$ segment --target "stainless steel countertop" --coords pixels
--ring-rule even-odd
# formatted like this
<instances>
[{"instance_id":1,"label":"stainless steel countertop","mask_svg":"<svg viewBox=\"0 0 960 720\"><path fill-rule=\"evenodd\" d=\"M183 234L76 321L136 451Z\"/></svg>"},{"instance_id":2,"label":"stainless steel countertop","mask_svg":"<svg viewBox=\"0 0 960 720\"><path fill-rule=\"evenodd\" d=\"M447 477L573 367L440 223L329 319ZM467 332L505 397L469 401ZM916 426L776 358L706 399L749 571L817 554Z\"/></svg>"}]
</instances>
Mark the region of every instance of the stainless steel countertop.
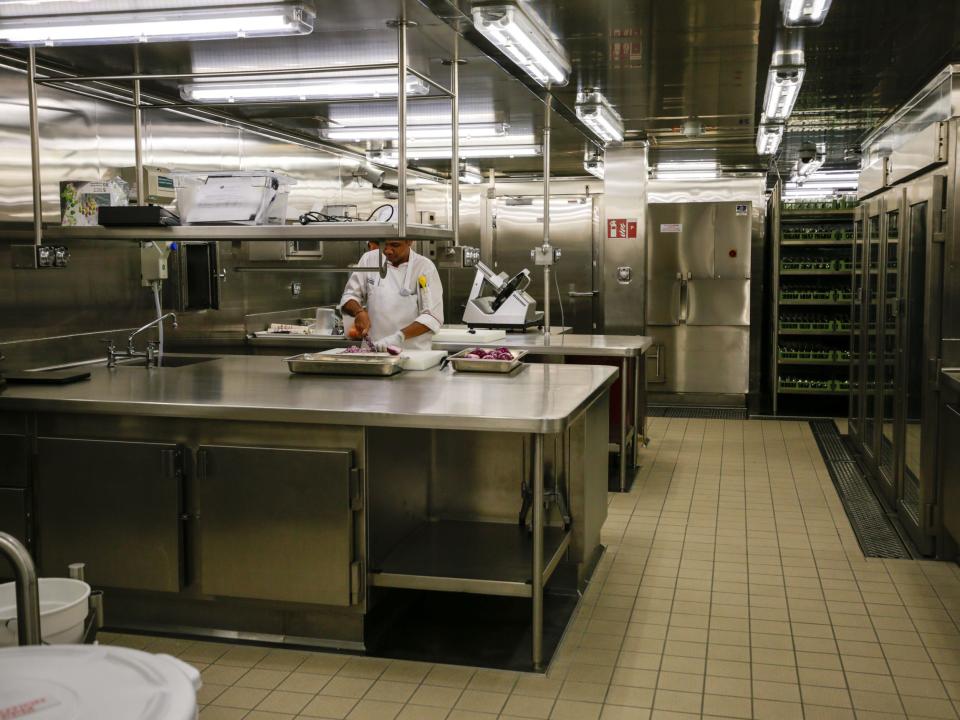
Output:
<instances>
[{"instance_id":1,"label":"stainless steel countertop","mask_svg":"<svg viewBox=\"0 0 960 720\"><path fill-rule=\"evenodd\" d=\"M559 433L616 379L617 369L605 366L528 364L509 376L454 373L451 369L404 372L389 379L292 375L280 357L225 355L216 360L188 366L146 370L142 366L91 367L91 380L65 385L9 385L0 394L0 411L8 410L133 415L326 424L544 433Z\"/></svg>"},{"instance_id":2,"label":"stainless steel countertop","mask_svg":"<svg viewBox=\"0 0 960 720\"><path fill-rule=\"evenodd\" d=\"M491 342L433 342L432 349L455 352L471 347L498 347L503 346L526 350L532 355L614 357L637 357L646 352L653 343L653 338L648 336L551 334L549 344L541 333L526 333L522 334L510 334L505 338ZM251 337L246 340L252 346L288 348L292 351L297 350L323 349L348 345L349 341L342 336L292 335L278 335L269 337Z\"/></svg>"}]
</instances>

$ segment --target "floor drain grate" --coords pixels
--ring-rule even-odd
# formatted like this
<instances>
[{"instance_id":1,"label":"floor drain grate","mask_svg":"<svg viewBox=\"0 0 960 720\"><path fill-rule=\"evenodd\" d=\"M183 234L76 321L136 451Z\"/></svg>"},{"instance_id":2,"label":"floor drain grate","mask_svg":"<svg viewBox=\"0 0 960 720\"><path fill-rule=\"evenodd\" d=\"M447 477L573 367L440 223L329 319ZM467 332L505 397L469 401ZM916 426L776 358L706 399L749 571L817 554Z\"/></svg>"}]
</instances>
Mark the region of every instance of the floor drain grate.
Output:
<instances>
[{"instance_id":1,"label":"floor drain grate","mask_svg":"<svg viewBox=\"0 0 960 720\"><path fill-rule=\"evenodd\" d=\"M833 421L812 421L810 425L829 472L862 550L867 557L908 559L912 556L907 549L860 468L856 460L845 445Z\"/></svg>"},{"instance_id":2,"label":"floor drain grate","mask_svg":"<svg viewBox=\"0 0 960 720\"><path fill-rule=\"evenodd\" d=\"M727 408L665 406L648 406L648 417L714 419L745 420L749 418L745 409Z\"/></svg>"}]
</instances>

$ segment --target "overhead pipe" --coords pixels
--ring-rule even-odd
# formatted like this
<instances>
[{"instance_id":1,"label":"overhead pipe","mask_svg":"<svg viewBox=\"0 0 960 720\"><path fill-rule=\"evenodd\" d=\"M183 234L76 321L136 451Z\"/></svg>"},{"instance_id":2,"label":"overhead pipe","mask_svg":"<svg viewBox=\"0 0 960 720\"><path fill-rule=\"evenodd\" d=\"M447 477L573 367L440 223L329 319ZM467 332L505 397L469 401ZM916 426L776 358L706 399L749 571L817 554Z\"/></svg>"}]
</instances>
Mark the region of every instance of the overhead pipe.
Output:
<instances>
[{"instance_id":1,"label":"overhead pipe","mask_svg":"<svg viewBox=\"0 0 960 720\"><path fill-rule=\"evenodd\" d=\"M452 125L452 197L451 218L454 248L459 246L459 215L460 193L460 165L459 118L460 114L459 97L459 35L454 32L453 41L453 56L451 64L451 90L452 94L451 103Z\"/></svg>"},{"instance_id":2,"label":"overhead pipe","mask_svg":"<svg viewBox=\"0 0 960 720\"><path fill-rule=\"evenodd\" d=\"M549 338L551 330L550 294L551 284L551 274L553 257L549 234L550 224L550 173L552 105L553 97L548 86L545 102L543 137L544 198L543 203L543 245L540 252L543 256L544 266L544 337Z\"/></svg>"},{"instance_id":3,"label":"overhead pipe","mask_svg":"<svg viewBox=\"0 0 960 720\"><path fill-rule=\"evenodd\" d=\"M408 66L407 47L407 25L406 0L400 0L400 17L397 22L398 68L398 93L397 97L398 131L398 201L398 236L401 240L406 238L407 230L407 198L406 194L407 186L407 112L406 79Z\"/></svg>"},{"instance_id":4,"label":"overhead pipe","mask_svg":"<svg viewBox=\"0 0 960 720\"><path fill-rule=\"evenodd\" d=\"M31 46L28 50L28 60L27 73L30 147L32 182L33 222L33 244L38 247L43 243L42 189L40 171L39 124L37 88L37 67L35 47Z\"/></svg>"}]
</instances>

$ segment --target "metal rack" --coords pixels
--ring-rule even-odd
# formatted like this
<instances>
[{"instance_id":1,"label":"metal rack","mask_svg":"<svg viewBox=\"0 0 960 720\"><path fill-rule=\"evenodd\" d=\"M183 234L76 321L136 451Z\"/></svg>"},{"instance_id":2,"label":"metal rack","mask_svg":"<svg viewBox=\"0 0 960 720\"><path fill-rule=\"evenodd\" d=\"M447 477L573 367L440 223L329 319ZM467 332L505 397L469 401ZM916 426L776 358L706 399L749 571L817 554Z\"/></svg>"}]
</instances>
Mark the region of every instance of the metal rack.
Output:
<instances>
[{"instance_id":1,"label":"metal rack","mask_svg":"<svg viewBox=\"0 0 960 720\"><path fill-rule=\"evenodd\" d=\"M777 239L774 252L772 380L773 409L775 413L781 410L786 398L805 397L817 404L834 402L848 393L849 349L844 341L849 335L850 285L837 281L851 276L850 266L853 240L853 208L816 206L792 207L782 203L775 193L774 234Z\"/></svg>"},{"instance_id":2,"label":"metal rack","mask_svg":"<svg viewBox=\"0 0 960 720\"><path fill-rule=\"evenodd\" d=\"M106 75L80 75L49 65L38 65L35 47L29 47L24 67L27 77L27 98L29 113L33 217L30 235L35 248L46 240L95 239L142 241L231 239L248 241L292 239L356 240L393 238L426 241L450 241L458 245L459 203L453 201L450 230L409 224L406 201L397 201L397 222L386 224L362 223L337 223L331 228L299 227L295 226L140 228L62 228L43 225L40 168L40 134L37 89L40 85L53 86L63 91L104 100L132 108L136 177L143 176L143 109L170 109L203 119L227 122L260 134L304 147L350 157L387 169L363 156L331 143L237 118L216 108L255 105L277 106L303 104L295 102L185 102L142 92L142 81L241 77L377 70L396 70L398 78L397 110L398 126L397 151L398 198L406 198L408 173L446 183L443 178L407 168L407 102L413 100L436 100L438 96L451 102L452 144L450 182L452 197L459 198L459 38L453 32L453 51L449 63L451 80L449 89L408 65L407 31L418 24L407 19L406 3L401 1L399 17L388 24L397 32L397 62L283 69L233 70L174 73L151 73L141 71L139 49L133 48L133 73ZM434 94L407 97L406 81L409 74L428 84ZM338 98L324 100L328 103L371 102L371 98ZM145 205L143 182L139 181L137 205ZM3 53L0 58L14 63L23 62L18 56Z\"/></svg>"}]
</instances>

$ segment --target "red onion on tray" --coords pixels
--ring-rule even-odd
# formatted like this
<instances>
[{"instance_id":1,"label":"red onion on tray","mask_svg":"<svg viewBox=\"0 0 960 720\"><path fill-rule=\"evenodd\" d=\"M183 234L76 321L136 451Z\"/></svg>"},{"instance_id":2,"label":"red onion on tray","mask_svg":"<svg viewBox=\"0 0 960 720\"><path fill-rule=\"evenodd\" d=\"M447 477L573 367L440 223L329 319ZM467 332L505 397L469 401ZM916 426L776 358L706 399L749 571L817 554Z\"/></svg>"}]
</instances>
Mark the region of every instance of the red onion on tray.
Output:
<instances>
[{"instance_id":1,"label":"red onion on tray","mask_svg":"<svg viewBox=\"0 0 960 720\"><path fill-rule=\"evenodd\" d=\"M514 356L508 348L504 347L500 347L490 350L486 350L482 348L474 348L463 356L467 359L493 360L506 361L511 361L515 359Z\"/></svg>"}]
</instances>

